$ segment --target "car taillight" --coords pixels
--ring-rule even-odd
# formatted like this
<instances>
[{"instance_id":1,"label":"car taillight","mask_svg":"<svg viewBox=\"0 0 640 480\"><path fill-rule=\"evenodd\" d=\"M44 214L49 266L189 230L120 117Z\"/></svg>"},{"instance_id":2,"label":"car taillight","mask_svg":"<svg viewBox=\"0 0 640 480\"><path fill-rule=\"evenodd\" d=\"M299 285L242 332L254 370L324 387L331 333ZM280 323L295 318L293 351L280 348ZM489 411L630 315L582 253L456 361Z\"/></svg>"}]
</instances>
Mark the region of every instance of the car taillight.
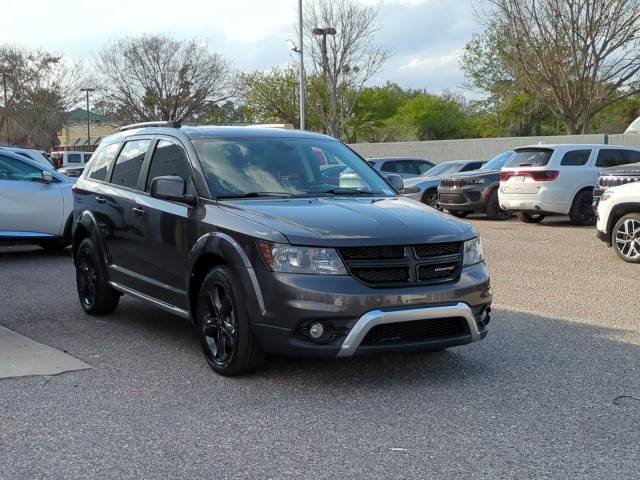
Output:
<instances>
[{"instance_id":1,"label":"car taillight","mask_svg":"<svg viewBox=\"0 0 640 480\"><path fill-rule=\"evenodd\" d=\"M74 194L77 190L77 184L74 183L71 188L72 192L74 192Z\"/></svg>"},{"instance_id":2,"label":"car taillight","mask_svg":"<svg viewBox=\"0 0 640 480\"><path fill-rule=\"evenodd\" d=\"M522 170L518 171L502 171L500 175L500 181L503 182L514 176L526 176L538 182L553 181L558 178L560 172L557 170Z\"/></svg>"}]
</instances>

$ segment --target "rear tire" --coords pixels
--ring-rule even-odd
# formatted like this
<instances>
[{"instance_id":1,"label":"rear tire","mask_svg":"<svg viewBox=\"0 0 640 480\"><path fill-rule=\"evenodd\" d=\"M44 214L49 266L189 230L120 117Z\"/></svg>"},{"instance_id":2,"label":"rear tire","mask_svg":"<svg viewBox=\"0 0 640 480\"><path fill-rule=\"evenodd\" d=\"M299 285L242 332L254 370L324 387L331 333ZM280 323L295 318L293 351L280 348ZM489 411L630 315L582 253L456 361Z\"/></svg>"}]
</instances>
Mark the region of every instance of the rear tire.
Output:
<instances>
[{"instance_id":1,"label":"rear tire","mask_svg":"<svg viewBox=\"0 0 640 480\"><path fill-rule=\"evenodd\" d=\"M433 208L441 211L442 209L438 202L438 194L436 189L432 189L426 191L422 197L421 202Z\"/></svg>"},{"instance_id":2,"label":"rear tire","mask_svg":"<svg viewBox=\"0 0 640 480\"><path fill-rule=\"evenodd\" d=\"M499 204L498 193L497 189L494 188L490 193L487 201L485 207L485 212L487 216L490 220L494 220L501 221L509 219L511 216L511 212L508 211L501 208Z\"/></svg>"},{"instance_id":3,"label":"rear tire","mask_svg":"<svg viewBox=\"0 0 640 480\"><path fill-rule=\"evenodd\" d=\"M617 221L613 229L612 236L612 243L617 255L626 262L640 264L640 213L631 213L624 216Z\"/></svg>"},{"instance_id":4,"label":"rear tire","mask_svg":"<svg viewBox=\"0 0 640 480\"><path fill-rule=\"evenodd\" d=\"M593 192L588 190L583 190L577 194L573 201L569 214L572 224L579 226L593 226L596 222L595 214L592 206L593 200Z\"/></svg>"},{"instance_id":5,"label":"rear tire","mask_svg":"<svg viewBox=\"0 0 640 480\"><path fill-rule=\"evenodd\" d=\"M458 218L464 218L468 216L470 212L458 211L449 210L448 213Z\"/></svg>"},{"instance_id":6,"label":"rear tire","mask_svg":"<svg viewBox=\"0 0 640 480\"><path fill-rule=\"evenodd\" d=\"M536 224L541 222L545 217L545 215L540 213L518 212L516 215L519 220L525 223L532 224Z\"/></svg>"},{"instance_id":7,"label":"rear tire","mask_svg":"<svg viewBox=\"0 0 640 480\"><path fill-rule=\"evenodd\" d=\"M84 238L79 246L75 258L77 291L82 308L87 314L96 316L109 314L115 310L119 302L120 297L120 293L111 287L97 252L92 242L89 238Z\"/></svg>"},{"instance_id":8,"label":"rear tire","mask_svg":"<svg viewBox=\"0 0 640 480\"><path fill-rule=\"evenodd\" d=\"M224 376L238 376L255 370L263 361L263 355L258 347L250 327L249 318L245 305L239 301L237 295L241 290L230 269L226 267L215 267L205 278L200 288L197 301L196 320L199 337L205 358L210 367L217 373Z\"/></svg>"}]
</instances>

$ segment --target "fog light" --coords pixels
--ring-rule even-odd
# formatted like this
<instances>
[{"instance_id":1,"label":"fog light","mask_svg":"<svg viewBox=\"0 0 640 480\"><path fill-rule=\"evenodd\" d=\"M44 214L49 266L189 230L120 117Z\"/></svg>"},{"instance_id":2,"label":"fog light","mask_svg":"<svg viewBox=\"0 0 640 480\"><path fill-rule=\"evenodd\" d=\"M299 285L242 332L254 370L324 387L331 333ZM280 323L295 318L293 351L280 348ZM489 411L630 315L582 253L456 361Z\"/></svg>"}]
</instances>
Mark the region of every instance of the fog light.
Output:
<instances>
[{"instance_id":1,"label":"fog light","mask_svg":"<svg viewBox=\"0 0 640 480\"><path fill-rule=\"evenodd\" d=\"M324 333L324 328L322 324L320 323L314 323L310 326L309 330L309 334L312 339L317 340L321 339L323 337Z\"/></svg>"}]
</instances>

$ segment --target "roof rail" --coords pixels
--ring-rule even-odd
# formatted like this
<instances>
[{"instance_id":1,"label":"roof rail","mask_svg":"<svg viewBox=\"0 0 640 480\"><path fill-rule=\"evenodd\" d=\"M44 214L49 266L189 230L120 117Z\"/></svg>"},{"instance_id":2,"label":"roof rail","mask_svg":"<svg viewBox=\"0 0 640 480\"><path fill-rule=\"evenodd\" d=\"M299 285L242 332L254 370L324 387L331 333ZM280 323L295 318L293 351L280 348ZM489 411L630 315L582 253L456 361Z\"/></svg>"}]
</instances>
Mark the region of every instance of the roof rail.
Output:
<instances>
[{"instance_id":1,"label":"roof rail","mask_svg":"<svg viewBox=\"0 0 640 480\"><path fill-rule=\"evenodd\" d=\"M153 127L181 128L181 125L179 121L151 121L149 122L145 122L132 124L123 126L118 129L120 132L138 128Z\"/></svg>"}]
</instances>

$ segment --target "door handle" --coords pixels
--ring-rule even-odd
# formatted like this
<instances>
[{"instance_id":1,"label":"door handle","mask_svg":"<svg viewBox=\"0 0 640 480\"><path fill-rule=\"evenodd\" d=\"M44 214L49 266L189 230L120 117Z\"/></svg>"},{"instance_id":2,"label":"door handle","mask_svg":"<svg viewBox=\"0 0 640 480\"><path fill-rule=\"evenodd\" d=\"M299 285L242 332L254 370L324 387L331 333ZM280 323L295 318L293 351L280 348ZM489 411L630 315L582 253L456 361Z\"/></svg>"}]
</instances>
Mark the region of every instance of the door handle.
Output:
<instances>
[{"instance_id":1,"label":"door handle","mask_svg":"<svg viewBox=\"0 0 640 480\"><path fill-rule=\"evenodd\" d=\"M105 204L107 199L102 196L96 196L95 199L96 203L101 204Z\"/></svg>"},{"instance_id":2,"label":"door handle","mask_svg":"<svg viewBox=\"0 0 640 480\"><path fill-rule=\"evenodd\" d=\"M138 207L133 207L132 210L134 213L140 216L144 215L146 212L146 210L142 207L136 206Z\"/></svg>"}]
</instances>

